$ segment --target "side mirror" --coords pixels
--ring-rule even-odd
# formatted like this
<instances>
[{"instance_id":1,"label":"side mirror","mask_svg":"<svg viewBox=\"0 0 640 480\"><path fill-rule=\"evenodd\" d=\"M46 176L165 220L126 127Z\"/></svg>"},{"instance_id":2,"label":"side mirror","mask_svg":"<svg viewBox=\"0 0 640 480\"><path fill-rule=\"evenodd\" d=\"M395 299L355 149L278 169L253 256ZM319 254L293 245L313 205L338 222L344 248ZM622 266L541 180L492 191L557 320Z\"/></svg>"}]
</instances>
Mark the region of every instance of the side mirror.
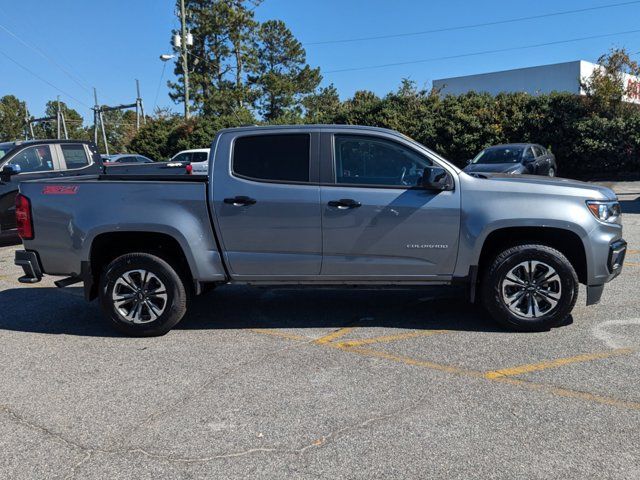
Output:
<instances>
[{"instance_id":1,"label":"side mirror","mask_svg":"<svg viewBox=\"0 0 640 480\"><path fill-rule=\"evenodd\" d=\"M2 181L6 182L10 181L11 177L20 173L21 169L19 165L5 165L0 173L0 177Z\"/></svg>"},{"instance_id":2,"label":"side mirror","mask_svg":"<svg viewBox=\"0 0 640 480\"><path fill-rule=\"evenodd\" d=\"M451 176L444 168L437 166L431 166L424 169L423 175L421 181L421 186L425 189L442 191L453 190L454 186L454 182Z\"/></svg>"}]
</instances>

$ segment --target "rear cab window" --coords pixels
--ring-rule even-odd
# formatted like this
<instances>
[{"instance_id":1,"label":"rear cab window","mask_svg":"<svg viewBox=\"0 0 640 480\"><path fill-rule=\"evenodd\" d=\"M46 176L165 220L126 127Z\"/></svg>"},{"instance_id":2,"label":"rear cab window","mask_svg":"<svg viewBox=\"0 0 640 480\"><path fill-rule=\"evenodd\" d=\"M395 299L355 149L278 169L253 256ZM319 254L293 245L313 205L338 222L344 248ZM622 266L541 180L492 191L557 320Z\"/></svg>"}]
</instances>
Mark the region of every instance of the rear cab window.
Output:
<instances>
[{"instance_id":1,"label":"rear cab window","mask_svg":"<svg viewBox=\"0 0 640 480\"><path fill-rule=\"evenodd\" d=\"M233 146L232 171L235 176L252 180L271 182L310 183L310 148L311 138L309 134L263 134L265 135L245 136L236 138Z\"/></svg>"},{"instance_id":2,"label":"rear cab window","mask_svg":"<svg viewBox=\"0 0 640 480\"><path fill-rule=\"evenodd\" d=\"M66 169L79 169L88 166L90 163L84 144L61 144L60 146L64 162L66 165Z\"/></svg>"}]
</instances>

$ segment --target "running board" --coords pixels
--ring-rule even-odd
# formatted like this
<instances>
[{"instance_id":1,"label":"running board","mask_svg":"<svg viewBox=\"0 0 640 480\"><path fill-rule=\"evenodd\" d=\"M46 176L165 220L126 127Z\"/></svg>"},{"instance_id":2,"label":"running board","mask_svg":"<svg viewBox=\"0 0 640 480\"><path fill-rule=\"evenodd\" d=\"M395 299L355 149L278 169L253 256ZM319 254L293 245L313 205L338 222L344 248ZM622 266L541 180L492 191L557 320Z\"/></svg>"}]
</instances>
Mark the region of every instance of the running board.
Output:
<instances>
[{"instance_id":1,"label":"running board","mask_svg":"<svg viewBox=\"0 0 640 480\"><path fill-rule=\"evenodd\" d=\"M63 288L68 286L82 282L84 280L79 276L71 276L54 282L55 286L59 288Z\"/></svg>"}]
</instances>

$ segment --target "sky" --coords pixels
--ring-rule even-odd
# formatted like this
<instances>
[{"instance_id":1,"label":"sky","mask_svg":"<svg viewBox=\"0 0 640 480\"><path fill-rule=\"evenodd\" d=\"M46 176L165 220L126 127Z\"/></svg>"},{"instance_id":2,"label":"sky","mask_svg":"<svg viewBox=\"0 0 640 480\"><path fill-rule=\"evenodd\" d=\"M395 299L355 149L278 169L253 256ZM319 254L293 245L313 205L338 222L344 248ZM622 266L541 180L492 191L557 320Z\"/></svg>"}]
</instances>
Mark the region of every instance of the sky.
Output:
<instances>
[{"instance_id":1,"label":"sky","mask_svg":"<svg viewBox=\"0 0 640 480\"><path fill-rule=\"evenodd\" d=\"M309 65L320 66L324 85L334 84L343 100L363 88L382 95L398 87L402 78L412 79L420 87L429 88L433 79L576 60L594 61L611 47L625 47L632 53L640 52L640 1L610 0L482 0L266 0L255 11L257 20L282 19L306 48ZM36 116L43 114L46 102L59 96L90 122L94 86L101 104L132 103L135 99L135 79L139 79L145 108L150 113L155 106L169 107L178 112L183 108L169 100L166 81L173 78L173 65L168 63L164 72L158 55L170 52L171 29L178 26L173 0L0 0L0 96L12 94L27 102L30 112ZM626 5L514 22L457 29L452 28L622 3ZM366 37L390 36L426 31L430 33L336 43L318 43ZM546 45L523 49L512 48L540 44ZM357 68L394 64L398 65L376 68Z\"/></svg>"}]
</instances>

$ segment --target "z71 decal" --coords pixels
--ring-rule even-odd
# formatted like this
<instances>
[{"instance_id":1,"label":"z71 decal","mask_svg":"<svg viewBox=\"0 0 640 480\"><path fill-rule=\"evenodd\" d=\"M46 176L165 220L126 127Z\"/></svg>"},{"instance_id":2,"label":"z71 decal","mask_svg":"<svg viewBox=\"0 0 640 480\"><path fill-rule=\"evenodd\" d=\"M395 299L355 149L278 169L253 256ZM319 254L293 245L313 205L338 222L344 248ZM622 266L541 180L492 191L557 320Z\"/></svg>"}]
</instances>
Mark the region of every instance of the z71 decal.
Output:
<instances>
[{"instance_id":1,"label":"z71 decal","mask_svg":"<svg viewBox=\"0 0 640 480\"><path fill-rule=\"evenodd\" d=\"M51 186L47 186L43 187L42 194L47 195L72 195L77 193L79 186L74 185L68 186L55 185Z\"/></svg>"}]
</instances>

